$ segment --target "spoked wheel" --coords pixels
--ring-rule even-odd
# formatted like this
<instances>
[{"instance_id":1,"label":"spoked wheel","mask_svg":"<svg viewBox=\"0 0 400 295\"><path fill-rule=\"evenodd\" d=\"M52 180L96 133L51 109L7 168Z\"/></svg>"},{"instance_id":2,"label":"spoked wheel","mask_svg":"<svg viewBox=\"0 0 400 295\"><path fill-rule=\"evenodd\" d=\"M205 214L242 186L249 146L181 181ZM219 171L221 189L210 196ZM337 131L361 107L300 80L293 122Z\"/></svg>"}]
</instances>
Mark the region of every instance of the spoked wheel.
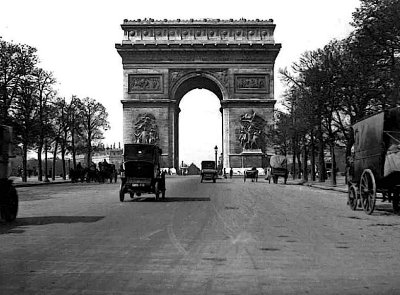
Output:
<instances>
[{"instance_id":1,"label":"spoked wheel","mask_svg":"<svg viewBox=\"0 0 400 295\"><path fill-rule=\"evenodd\" d=\"M124 202L124 187L121 182L119 194L120 202Z\"/></svg>"},{"instance_id":2,"label":"spoked wheel","mask_svg":"<svg viewBox=\"0 0 400 295\"><path fill-rule=\"evenodd\" d=\"M398 214L400 213L399 208L400 195L399 191L395 191L392 198L393 213Z\"/></svg>"},{"instance_id":3,"label":"spoked wheel","mask_svg":"<svg viewBox=\"0 0 400 295\"><path fill-rule=\"evenodd\" d=\"M376 185L374 176L371 170L369 169L365 169L362 174L361 176L360 185L360 195L362 206L364 211L369 215L374 211L376 199Z\"/></svg>"},{"instance_id":4,"label":"spoked wheel","mask_svg":"<svg viewBox=\"0 0 400 295\"><path fill-rule=\"evenodd\" d=\"M155 196L156 200L159 200L160 192L159 186L159 182L157 181L156 180L154 189L155 191Z\"/></svg>"},{"instance_id":5,"label":"spoked wheel","mask_svg":"<svg viewBox=\"0 0 400 295\"><path fill-rule=\"evenodd\" d=\"M348 188L348 204L352 211L356 210L358 202L357 190L356 186L352 185L351 184Z\"/></svg>"}]
</instances>

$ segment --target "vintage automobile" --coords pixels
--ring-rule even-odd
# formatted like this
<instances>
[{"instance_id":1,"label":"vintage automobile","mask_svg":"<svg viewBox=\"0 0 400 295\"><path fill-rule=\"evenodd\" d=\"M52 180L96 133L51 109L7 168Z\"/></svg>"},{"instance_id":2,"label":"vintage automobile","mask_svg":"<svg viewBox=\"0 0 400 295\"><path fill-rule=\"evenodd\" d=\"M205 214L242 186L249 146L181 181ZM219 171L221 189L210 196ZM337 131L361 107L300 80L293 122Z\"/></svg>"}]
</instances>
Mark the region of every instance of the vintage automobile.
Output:
<instances>
[{"instance_id":1,"label":"vintage automobile","mask_svg":"<svg viewBox=\"0 0 400 295\"><path fill-rule=\"evenodd\" d=\"M12 128L4 125L0 125L0 214L1 218L8 222L12 222L16 219L18 211L18 195L16 190L12 183L12 180L9 179L10 170L9 163L10 165L9 159L13 157L12 140Z\"/></svg>"},{"instance_id":2,"label":"vintage automobile","mask_svg":"<svg viewBox=\"0 0 400 295\"><path fill-rule=\"evenodd\" d=\"M119 194L121 203L123 202L125 193L129 193L131 198L138 197L145 193L151 193L155 194L155 199L158 200L161 194L162 198L165 198L166 185L165 184L165 173L160 170L160 158L162 151L158 146L151 144L144 144L138 143L136 144L124 144L123 161L121 172L121 181Z\"/></svg>"},{"instance_id":3,"label":"vintage automobile","mask_svg":"<svg viewBox=\"0 0 400 295\"><path fill-rule=\"evenodd\" d=\"M217 177L218 179L218 170L217 172L215 161L202 161L201 164L201 182L203 182L205 180L212 180L215 184Z\"/></svg>"},{"instance_id":4,"label":"vintage automobile","mask_svg":"<svg viewBox=\"0 0 400 295\"><path fill-rule=\"evenodd\" d=\"M251 169L248 169L244 171L244 182L246 182L246 179L249 178L250 178L252 182L257 182L258 180L258 171L256 167L252 167Z\"/></svg>"},{"instance_id":5,"label":"vintage automobile","mask_svg":"<svg viewBox=\"0 0 400 295\"><path fill-rule=\"evenodd\" d=\"M395 107L373 115L358 122L353 125L354 141L353 153L350 161L348 195L348 204L353 211L358 207L362 207L367 214L372 214L375 207L376 199L380 198L389 199L392 203L394 213L399 213L400 187L400 107Z\"/></svg>"}]
</instances>

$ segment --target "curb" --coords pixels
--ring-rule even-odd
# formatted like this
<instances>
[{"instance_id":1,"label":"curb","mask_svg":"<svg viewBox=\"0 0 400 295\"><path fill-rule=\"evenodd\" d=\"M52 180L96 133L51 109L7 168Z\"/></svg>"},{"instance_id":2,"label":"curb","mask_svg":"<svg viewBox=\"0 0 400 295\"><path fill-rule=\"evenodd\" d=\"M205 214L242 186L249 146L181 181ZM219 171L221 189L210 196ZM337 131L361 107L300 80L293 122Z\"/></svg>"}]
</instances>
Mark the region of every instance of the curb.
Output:
<instances>
[{"instance_id":1,"label":"curb","mask_svg":"<svg viewBox=\"0 0 400 295\"><path fill-rule=\"evenodd\" d=\"M70 179L65 181L49 182L25 183L13 183L14 187L26 187L35 186L48 185L63 184L67 183L71 183Z\"/></svg>"},{"instance_id":2,"label":"curb","mask_svg":"<svg viewBox=\"0 0 400 295\"><path fill-rule=\"evenodd\" d=\"M336 187L330 187L319 185L312 184L308 184L304 183L303 185L324 190L331 190L343 193L348 193L347 189L340 188Z\"/></svg>"}]
</instances>

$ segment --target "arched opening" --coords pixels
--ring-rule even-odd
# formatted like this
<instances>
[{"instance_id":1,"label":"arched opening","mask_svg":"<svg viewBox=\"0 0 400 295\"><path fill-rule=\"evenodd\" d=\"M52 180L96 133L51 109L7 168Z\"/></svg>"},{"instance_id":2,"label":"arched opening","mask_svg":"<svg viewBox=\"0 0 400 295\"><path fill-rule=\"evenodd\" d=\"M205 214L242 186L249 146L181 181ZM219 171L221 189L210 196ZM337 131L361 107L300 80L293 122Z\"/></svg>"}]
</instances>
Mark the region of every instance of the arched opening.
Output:
<instances>
[{"instance_id":1,"label":"arched opening","mask_svg":"<svg viewBox=\"0 0 400 295\"><path fill-rule=\"evenodd\" d=\"M194 89L187 93L181 100L179 106L180 110L179 117L179 156L180 168L183 162L188 168L193 162L199 169L202 160L215 160L215 146L218 146L217 157L217 162L221 160L220 158L222 150L222 115L220 111L221 106L220 101L214 93L208 90L202 89Z\"/></svg>"},{"instance_id":2,"label":"arched opening","mask_svg":"<svg viewBox=\"0 0 400 295\"><path fill-rule=\"evenodd\" d=\"M174 99L177 103L177 122L175 129L175 155L176 163L175 167L180 168L183 162L189 167L193 162L199 169L202 160L217 160L217 164L222 163L223 161L222 153L224 148L223 143L223 123L221 101L226 99L226 90L217 78L209 73L196 71L183 76L175 85L172 91ZM218 148L217 155L215 152L216 145Z\"/></svg>"}]
</instances>

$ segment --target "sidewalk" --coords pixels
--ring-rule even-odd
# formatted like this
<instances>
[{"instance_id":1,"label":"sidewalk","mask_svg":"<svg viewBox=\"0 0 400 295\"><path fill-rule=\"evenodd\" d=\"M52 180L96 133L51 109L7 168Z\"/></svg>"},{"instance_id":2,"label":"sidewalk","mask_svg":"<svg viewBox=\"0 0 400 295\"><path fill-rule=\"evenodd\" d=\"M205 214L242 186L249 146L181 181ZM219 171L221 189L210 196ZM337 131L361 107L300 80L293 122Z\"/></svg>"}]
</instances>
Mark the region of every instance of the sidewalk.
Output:
<instances>
[{"instance_id":1,"label":"sidewalk","mask_svg":"<svg viewBox=\"0 0 400 295\"><path fill-rule=\"evenodd\" d=\"M37 176L27 178L27 182L22 182L22 181L21 177L17 177L14 176L10 177L10 180L13 180L13 183L15 187L24 187L40 185L57 184L68 183L72 182L68 179L64 180L60 177L56 177L54 181L53 181L50 177L49 182L39 181L38 180Z\"/></svg>"},{"instance_id":2,"label":"sidewalk","mask_svg":"<svg viewBox=\"0 0 400 295\"><path fill-rule=\"evenodd\" d=\"M337 176L336 182L337 180L337 182L336 186L332 186L331 179L326 180L325 182L313 181L303 182L302 180L298 179L294 180L289 178L287 181L288 184L298 185L302 185L321 189L328 190L332 190L344 193L348 193L348 188L346 183L345 185L345 177L343 176Z\"/></svg>"}]
</instances>

